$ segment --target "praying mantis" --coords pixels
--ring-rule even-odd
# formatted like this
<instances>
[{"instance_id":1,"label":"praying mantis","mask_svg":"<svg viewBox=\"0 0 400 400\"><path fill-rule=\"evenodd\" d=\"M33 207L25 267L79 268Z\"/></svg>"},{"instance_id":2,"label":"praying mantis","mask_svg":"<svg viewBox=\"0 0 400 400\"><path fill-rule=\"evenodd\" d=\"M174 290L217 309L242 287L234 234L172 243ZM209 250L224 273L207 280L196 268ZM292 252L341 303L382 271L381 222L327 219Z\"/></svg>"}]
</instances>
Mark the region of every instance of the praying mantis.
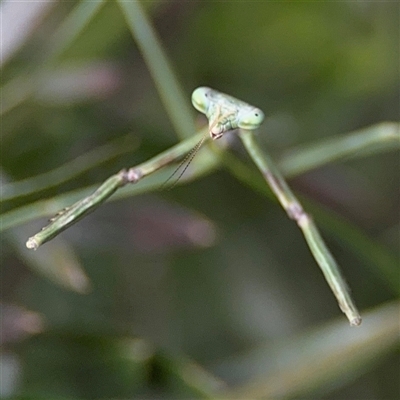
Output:
<instances>
[{"instance_id":1,"label":"praying mantis","mask_svg":"<svg viewBox=\"0 0 400 400\"><path fill-rule=\"evenodd\" d=\"M209 123L209 134L213 140L220 138L226 132L239 129L239 134L246 148L289 217L295 221L301 230L314 257L321 269L338 302L341 309L346 315L351 325L356 326L361 325L361 317L351 297L350 292L337 264L322 238L318 229L312 219L304 210L302 206L287 184L279 170L267 153L259 148L251 131L256 130L264 120L264 113L259 109L233 97L206 87L199 87L192 93L192 104L199 111L207 116ZM197 145L194 154L198 151L202 141Z\"/></svg>"},{"instance_id":2,"label":"praying mantis","mask_svg":"<svg viewBox=\"0 0 400 400\"><path fill-rule=\"evenodd\" d=\"M199 87L192 92L192 103L195 108L206 116L208 120L208 131L204 136L199 134L180 143L150 160L135 167L123 170L107 179L95 192L58 213L43 230L27 240L26 247L35 250L42 244L48 241L73 224L78 220L95 209L120 188L131 183L136 183L143 178L180 159L184 154L188 154L170 177L170 179L185 162L188 163L178 178L182 176L207 137L207 133L214 141L220 138L227 132L237 130L244 146L255 163L289 217L295 221L301 230L312 253L337 300L340 308L346 314L351 326L361 325L361 317L351 297L350 292L335 260L327 247L310 215L306 213L301 204L288 186L281 173L265 150L260 148L256 141L253 133L262 123L264 119L264 113L258 108L238 99L208 87Z\"/></svg>"}]
</instances>

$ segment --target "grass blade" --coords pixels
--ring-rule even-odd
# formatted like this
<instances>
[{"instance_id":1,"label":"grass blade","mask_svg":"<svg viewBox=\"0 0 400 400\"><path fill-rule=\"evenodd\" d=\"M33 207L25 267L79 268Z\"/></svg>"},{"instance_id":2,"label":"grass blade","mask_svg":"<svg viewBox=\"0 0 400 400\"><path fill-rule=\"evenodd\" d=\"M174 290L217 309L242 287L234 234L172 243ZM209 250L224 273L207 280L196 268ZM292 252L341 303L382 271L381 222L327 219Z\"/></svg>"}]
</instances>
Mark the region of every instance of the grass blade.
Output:
<instances>
[{"instance_id":1,"label":"grass blade","mask_svg":"<svg viewBox=\"0 0 400 400\"><path fill-rule=\"evenodd\" d=\"M250 398L254 399L261 398L314 398L321 389L326 396L326 389L343 385L363 373L381 357L399 344L398 317L400 304L397 300L366 312L363 327L356 331L347 329L340 321L327 324L307 331L295 337L274 341L272 345L260 347L244 356L238 357L220 366L219 370L229 370L239 380L248 382L242 385L223 393L222 398Z\"/></svg>"},{"instance_id":2,"label":"grass blade","mask_svg":"<svg viewBox=\"0 0 400 400\"><path fill-rule=\"evenodd\" d=\"M177 134L182 139L187 138L195 129L191 109L174 73L151 24L146 15L139 1L126 1L120 0L119 4L134 38L144 58L148 68L152 76L161 99Z\"/></svg>"},{"instance_id":3,"label":"grass blade","mask_svg":"<svg viewBox=\"0 0 400 400\"><path fill-rule=\"evenodd\" d=\"M395 150L400 148L400 125L397 123L385 122L354 132L329 138L316 143L308 144L292 149L285 154L280 164L282 173L287 177L292 177L333 162L345 159L357 158L383 151Z\"/></svg>"},{"instance_id":4,"label":"grass blade","mask_svg":"<svg viewBox=\"0 0 400 400\"><path fill-rule=\"evenodd\" d=\"M31 74L22 74L5 84L2 88L2 103L0 109L0 115L3 115L10 111L30 97L41 83L42 78L46 76L46 72L52 65L55 61L71 44L80 34L99 10L103 4L104 0L93 1L83 0L78 4L49 39L50 43L48 48L43 50L45 51L44 59L40 66L39 70Z\"/></svg>"},{"instance_id":5,"label":"grass blade","mask_svg":"<svg viewBox=\"0 0 400 400\"><path fill-rule=\"evenodd\" d=\"M6 184L2 188L2 195L0 202L13 201L16 197L26 196L58 186L61 184L74 179L85 172L98 166L113 158L131 151L137 146L136 144L130 145L126 143L126 137L104 145L87 152L71 161L52 170L23 180Z\"/></svg>"}]
</instances>

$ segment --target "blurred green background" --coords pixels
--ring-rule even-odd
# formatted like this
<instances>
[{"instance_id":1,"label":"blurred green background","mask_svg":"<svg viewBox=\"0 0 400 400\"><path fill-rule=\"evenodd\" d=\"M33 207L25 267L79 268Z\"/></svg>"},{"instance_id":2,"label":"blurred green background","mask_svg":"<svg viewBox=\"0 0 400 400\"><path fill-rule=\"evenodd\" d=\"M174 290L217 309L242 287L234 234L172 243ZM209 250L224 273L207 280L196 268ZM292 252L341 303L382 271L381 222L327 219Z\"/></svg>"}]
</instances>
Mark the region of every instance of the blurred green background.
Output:
<instances>
[{"instance_id":1,"label":"blurred green background","mask_svg":"<svg viewBox=\"0 0 400 400\"><path fill-rule=\"evenodd\" d=\"M211 398L225 392L230 398L399 399L398 304L393 302L399 293L399 155L395 147L325 166L289 180L291 186L304 200L342 269L365 320L360 328L350 328L294 222L289 220L280 206L236 178L226 166L172 190L141 194L110 202L35 252L25 249L25 241L47 223L36 215L54 215L54 208L44 210L42 201L101 182L121 169L143 162L179 141L150 73L118 2L21 2L3 1L0 5L2 14L1 211L4 217L12 215L10 227L1 234L1 395L5 398L85 399L106 398ZM267 114L258 139L277 161L299 145L369 127L380 122L399 121L399 3L368 2L206 2L151 1L143 3L189 105L192 90L204 84L260 107ZM228 140L232 152L250 164L233 134ZM181 111L200 128L206 121L194 111ZM81 164L90 166L62 182L62 178ZM64 165L58 177L39 176ZM19 181L34 177L23 186Z\"/></svg>"}]
</instances>

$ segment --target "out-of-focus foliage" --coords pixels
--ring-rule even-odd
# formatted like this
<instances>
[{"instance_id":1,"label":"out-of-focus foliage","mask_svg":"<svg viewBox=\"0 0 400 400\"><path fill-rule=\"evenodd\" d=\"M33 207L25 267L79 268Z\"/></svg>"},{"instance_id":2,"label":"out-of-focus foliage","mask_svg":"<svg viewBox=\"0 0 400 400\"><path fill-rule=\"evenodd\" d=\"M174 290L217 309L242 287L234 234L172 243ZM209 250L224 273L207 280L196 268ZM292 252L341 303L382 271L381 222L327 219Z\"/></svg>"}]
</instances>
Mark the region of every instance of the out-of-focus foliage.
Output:
<instances>
[{"instance_id":1,"label":"out-of-focus foliage","mask_svg":"<svg viewBox=\"0 0 400 400\"><path fill-rule=\"evenodd\" d=\"M0 4L2 15L2 58L1 183L4 188L32 176L32 189L1 201L1 213L28 212L30 223L15 225L1 234L1 395L5 398L202 398L226 393L246 398L263 394L275 397L343 399L398 399L398 313L396 295L399 261L399 151L376 152L330 164L291 179L289 183L304 199L343 270L365 320L361 328L349 328L295 224L259 189L257 169L241 170L227 156L225 168L174 189L108 203L33 254L24 247L25 240L47 223L43 218L35 220L34 208L23 208L39 200L37 213L43 214L42 204L58 210L57 196L101 182L122 168L143 162L178 141L177 136L118 2L54 2L49 5L4 1ZM189 104L192 89L205 84L259 106L267 116L258 136L263 144L278 161L298 146L399 118L399 7L398 3L340 2L178 2L143 2ZM45 185L39 176L65 164L59 175L47 175L52 181ZM240 144L232 134L228 141L232 152L241 157ZM321 366L317 372L309 367L313 363ZM200 128L205 123L200 117L195 120Z\"/></svg>"}]
</instances>

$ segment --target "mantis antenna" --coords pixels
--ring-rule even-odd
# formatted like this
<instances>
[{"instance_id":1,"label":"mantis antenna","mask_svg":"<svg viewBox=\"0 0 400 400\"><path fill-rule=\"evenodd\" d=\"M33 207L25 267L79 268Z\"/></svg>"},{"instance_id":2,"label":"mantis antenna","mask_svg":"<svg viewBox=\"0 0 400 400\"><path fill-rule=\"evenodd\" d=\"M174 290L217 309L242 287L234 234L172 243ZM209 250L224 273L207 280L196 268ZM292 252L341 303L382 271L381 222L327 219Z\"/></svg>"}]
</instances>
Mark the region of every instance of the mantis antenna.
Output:
<instances>
[{"instance_id":1,"label":"mantis antenna","mask_svg":"<svg viewBox=\"0 0 400 400\"><path fill-rule=\"evenodd\" d=\"M261 124L264 118L264 113L259 109L233 97L215 90L208 87L198 87L192 94L192 104L197 110L206 115L209 122L209 134L213 140L219 139L225 133L238 128L249 130L257 129ZM167 180L164 184L163 187L172 179L181 168L185 165L175 182L168 189L172 189L185 172L201 147L205 140L206 136L204 136L190 151L177 168Z\"/></svg>"},{"instance_id":2,"label":"mantis antenna","mask_svg":"<svg viewBox=\"0 0 400 400\"><path fill-rule=\"evenodd\" d=\"M161 188L166 188L168 182L172 179L185 163L187 163L186 164L181 172L175 181L167 188L170 190L172 189L186 171L192 161L202 145L206 137L206 135L204 135L202 139L192 148L184 158L179 165L175 170L164 183Z\"/></svg>"}]
</instances>

